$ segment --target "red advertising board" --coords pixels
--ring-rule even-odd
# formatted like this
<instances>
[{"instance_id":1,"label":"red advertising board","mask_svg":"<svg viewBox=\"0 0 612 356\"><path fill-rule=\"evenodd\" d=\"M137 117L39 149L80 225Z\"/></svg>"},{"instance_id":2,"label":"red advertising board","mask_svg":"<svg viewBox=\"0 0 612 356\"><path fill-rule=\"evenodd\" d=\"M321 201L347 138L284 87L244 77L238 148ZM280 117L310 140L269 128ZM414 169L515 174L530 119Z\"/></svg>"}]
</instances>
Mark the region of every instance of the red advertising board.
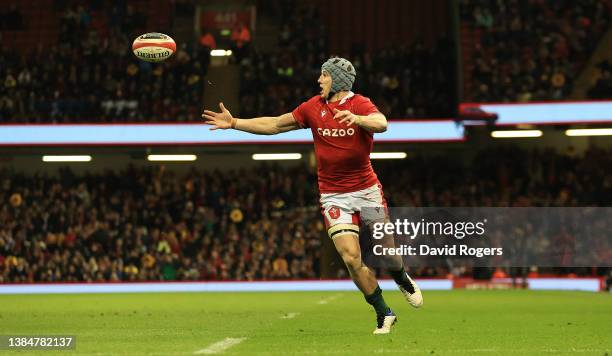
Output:
<instances>
[{"instance_id":1,"label":"red advertising board","mask_svg":"<svg viewBox=\"0 0 612 356\"><path fill-rule=\"evenodd\" d=\"M255 24L255 14L253 6L245 9L233 10L215 10L203 9L200 13L200 27L212 30L232 29L237 23L243 23L247 25L249 29L254 30Z\"/></svg>"}]
</instances>

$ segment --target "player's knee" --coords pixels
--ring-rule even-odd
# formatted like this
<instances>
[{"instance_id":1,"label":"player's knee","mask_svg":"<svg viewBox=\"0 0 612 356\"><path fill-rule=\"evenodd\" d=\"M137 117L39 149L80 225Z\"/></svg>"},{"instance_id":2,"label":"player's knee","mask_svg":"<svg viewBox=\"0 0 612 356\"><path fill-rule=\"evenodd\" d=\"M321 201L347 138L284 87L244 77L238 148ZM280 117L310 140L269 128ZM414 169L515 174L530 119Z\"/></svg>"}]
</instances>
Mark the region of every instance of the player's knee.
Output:
<instances>
[{"instance_id":1,"label":"player's knee","mask_svg":"<svg viewBox=\"0 0 612 356\"><path fill-rule=\"evenodd\" d=\"M349 251L344 251L341 255L343 261L347 267L350 271L357 271L360 267L361 269L362 263L361 256L359 252Z\"/></svg>"},{"instance_id":2,"label":"player's knee","mask_svg":"<svg viewBox=\"0 0 612 356\"><path fill-rule=\"evenodd\" d=\"M362 265L361 255L358 238L359 238L359 226L352 224L337 224L329 228L328 233L333 240L337 250L350 272L357 271Z\"/></svg>"}]
</instances>

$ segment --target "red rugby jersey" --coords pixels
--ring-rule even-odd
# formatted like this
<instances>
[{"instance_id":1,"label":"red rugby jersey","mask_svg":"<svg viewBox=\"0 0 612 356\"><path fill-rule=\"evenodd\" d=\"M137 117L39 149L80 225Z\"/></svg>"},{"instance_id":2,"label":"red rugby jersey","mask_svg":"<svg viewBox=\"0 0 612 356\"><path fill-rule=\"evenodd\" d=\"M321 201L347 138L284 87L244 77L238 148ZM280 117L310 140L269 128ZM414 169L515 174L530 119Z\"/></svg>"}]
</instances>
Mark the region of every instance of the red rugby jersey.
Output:
<instances>
[{"instance_id":1,"label":"red rugby jersey","mask_svg":"<svg viewBox=\"0 0 612 356\"><path fill-rule=\"evenodd\" d=\"M351 92L346 97L337 102L328 102L319 96L315 96L299 105L292 113L298 124L303 128L310 128L314 139L314 145L318 168L318 181L320 193L339 193L352 192L370 187L379 183L371 164L369 156L373 147L373 134L355 124L348 126L344 123L340 124L334 118L334 109L347 110L357 115L370 115L379 111L369 98Z\"/></svg>"}]
</instances>

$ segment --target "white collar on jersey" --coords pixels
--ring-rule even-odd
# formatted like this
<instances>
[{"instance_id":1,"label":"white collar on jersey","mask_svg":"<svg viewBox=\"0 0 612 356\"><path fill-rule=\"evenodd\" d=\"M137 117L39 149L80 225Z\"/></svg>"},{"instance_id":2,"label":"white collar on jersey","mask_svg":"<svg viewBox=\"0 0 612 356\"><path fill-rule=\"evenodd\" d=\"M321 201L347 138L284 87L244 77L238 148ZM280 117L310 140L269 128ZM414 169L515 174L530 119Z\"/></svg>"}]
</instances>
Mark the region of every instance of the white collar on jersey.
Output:
<instances>
[{"instance_id":1,"label":"white collar on jersey","mask_svg":"<svg viewBox=\"0 0 612 356\"><path fill-rule=\"evenodd\" d=\"M347 95L343 98L340 100L339 105L340 105L344 104L347 100L355 95L355 93L351 91L349 91ZM329 102L330 101L326 100L326 104L329 104Z\"/></svg>"}]
</instances>

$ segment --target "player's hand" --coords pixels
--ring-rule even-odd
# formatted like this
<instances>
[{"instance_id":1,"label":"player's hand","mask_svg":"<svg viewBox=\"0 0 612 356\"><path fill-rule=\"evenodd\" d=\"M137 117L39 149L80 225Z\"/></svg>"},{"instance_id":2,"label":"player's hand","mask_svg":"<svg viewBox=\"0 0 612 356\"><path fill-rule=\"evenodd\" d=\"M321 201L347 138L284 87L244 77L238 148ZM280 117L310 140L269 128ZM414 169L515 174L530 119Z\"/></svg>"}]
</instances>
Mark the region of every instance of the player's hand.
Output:
<instances>
[{"instance_id":1,"label":"player's hand","mask_svg":"<svg viewBox=\"0 0 612 356\"><path fill-rule=\"evenodd\" d=\"M228 129L232 127L232 122L234 119L231 113L224 107L223 103L219 103L219 105L221 112L217 113L209 110L204 110L203 114L201 115L204 120L204 123L213 126L209 130L224 129Z\"/></svg>"},{"instance_id":2,"label":"player's hand","mask_svg":"<svg viewBox=\"0 0 612 356\"><path fill-rule=\"evenodd\" d=\"M343 110L341 111L337 109L334 109L334 119L339 120L339 124L346 123L347 126L351 126L352 124L356 124L358 125L360 121L360 117L352 113L348 110Z\"/></svg>"}]
</instances>

